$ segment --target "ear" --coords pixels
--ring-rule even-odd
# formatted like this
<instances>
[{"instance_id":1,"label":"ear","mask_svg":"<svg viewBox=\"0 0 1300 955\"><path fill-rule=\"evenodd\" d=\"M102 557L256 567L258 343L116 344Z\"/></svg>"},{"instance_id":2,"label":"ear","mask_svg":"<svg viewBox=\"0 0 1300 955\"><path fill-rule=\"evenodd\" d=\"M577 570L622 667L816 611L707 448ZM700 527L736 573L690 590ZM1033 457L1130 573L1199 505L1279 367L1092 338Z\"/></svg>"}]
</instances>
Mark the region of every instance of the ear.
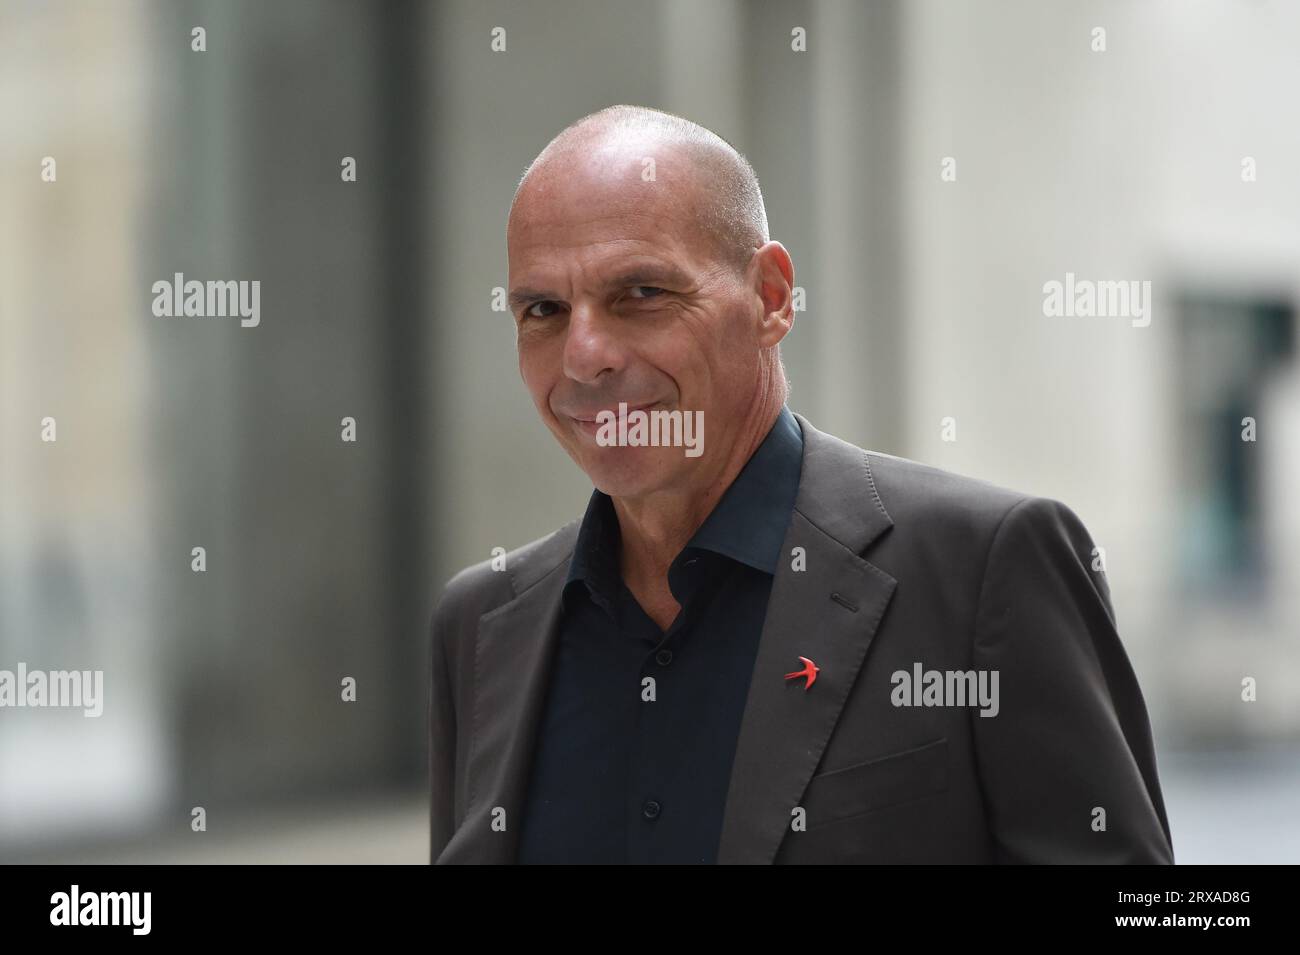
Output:
<instances>
[{"instance_id":1,"label":"ear","mask_svg":"<svg viewBox=\"0 0 1300 955\"><path fill-rule=\"evenodd\" d=\"M774 347L789 333L794 320L793 297L794 269L791 257L782 244L776 241L769 241L755 251L750 264L762 307L758 330L758 342L763 347Z\"/></svg>"}]
</instances>

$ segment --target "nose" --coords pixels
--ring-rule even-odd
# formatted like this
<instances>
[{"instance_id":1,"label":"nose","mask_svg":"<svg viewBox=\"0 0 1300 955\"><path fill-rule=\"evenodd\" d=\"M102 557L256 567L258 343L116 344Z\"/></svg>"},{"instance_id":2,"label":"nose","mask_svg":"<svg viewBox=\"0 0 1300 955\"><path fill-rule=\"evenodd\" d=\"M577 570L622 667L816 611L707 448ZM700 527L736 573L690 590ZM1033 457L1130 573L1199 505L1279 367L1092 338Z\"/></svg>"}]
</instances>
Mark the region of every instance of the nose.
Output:
<instances>
[{"instance_id":1,"label":"nose","mask_svg":"<svg viewBox=\"0 0 1300 955\"><path fill-rule=\"evenodd\" d=\"M625 347L617 320L598 309L585 305L574 305L571 310L563 353L563 370L566 377L582 383L595 383L604 373L617 373L623 369L625 362Z\"/></svg>"}]
</instances>

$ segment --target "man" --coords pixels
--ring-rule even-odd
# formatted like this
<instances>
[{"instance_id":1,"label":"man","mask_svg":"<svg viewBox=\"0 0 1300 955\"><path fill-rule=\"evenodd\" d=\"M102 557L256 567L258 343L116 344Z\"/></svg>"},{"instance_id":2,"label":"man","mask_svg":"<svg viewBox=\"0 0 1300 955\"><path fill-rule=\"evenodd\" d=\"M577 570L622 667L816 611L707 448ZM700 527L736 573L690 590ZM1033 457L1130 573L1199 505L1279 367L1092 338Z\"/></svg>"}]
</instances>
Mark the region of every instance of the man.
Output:
<instances>
[{"instance_id":1,"label":"man","mask_svg":"<svg viewBox=\"0 0 1300 955\"><path fill-rule=\"evenodd\" d=\"M778 346L793 324L791 256L769 236L761 195L751 167L724 139L680 117L624 105L590 115L560 132L524 173L508 218L509 283L521 374L543 421L595 487L584 517L542 539L455 575L433 614L430 710L431 857L434 862L1173 862L1145 703L1116 631L1105 575L1091 570L1093 542L1067 506L843 443L790 411Z\"/></svg>"}]
</instances>

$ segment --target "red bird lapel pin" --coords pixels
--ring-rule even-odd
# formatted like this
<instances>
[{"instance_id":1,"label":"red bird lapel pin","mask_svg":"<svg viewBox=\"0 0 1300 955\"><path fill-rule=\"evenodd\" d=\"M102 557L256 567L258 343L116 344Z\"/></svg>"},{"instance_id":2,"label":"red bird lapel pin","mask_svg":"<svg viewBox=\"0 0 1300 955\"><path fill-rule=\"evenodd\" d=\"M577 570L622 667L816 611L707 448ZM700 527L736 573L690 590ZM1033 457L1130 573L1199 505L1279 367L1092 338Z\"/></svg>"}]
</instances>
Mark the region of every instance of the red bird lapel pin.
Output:
<instances>
[{"instance_id":1,"label":"red bird lapel pin","mask_svg":"<svg viewBox=\"0 0 1300 955\"><path fill-rule=\"evenodd\" d=\"M808 690L813 684L820 669L814 662L807 658L801 656L798 658L804 665L803 669L786 674L784 679L788 680L803 677L807 678L804 690Z\"/></svg>"}]
</instances>

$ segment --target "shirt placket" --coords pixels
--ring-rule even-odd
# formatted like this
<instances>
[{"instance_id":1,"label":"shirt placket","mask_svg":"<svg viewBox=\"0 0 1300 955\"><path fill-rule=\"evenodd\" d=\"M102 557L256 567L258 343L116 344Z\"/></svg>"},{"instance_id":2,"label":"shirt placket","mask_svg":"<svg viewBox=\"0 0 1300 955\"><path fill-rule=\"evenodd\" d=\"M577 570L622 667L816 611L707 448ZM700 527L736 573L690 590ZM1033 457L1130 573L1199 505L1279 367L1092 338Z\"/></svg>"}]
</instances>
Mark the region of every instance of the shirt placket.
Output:
<instances>
[{"instance_id":1,"label":"shirt placket","mask_svg":"<svg viewBox=\"0 0 1300 955\"><path fill-rule=\"evenodd\" d=\"M629 833L629 860L635 863L655 863L675 830L674 815L687 807L673 804L666 791L669 776L677 760L671 728L676 722L669 718L669 709L685 704L673 694L682 681L676 677L681 665L680 648L691 632L698 613L698 577L707 568L700 555L684 556L669 572L670 585L682 608L667 631L661 631L626 589L628 631L623 636L645 642L646 652L638 676L639 707L628 793ZM646 678L653 679L653 699L648 698Z\"/></svg>"}]
</instances>

